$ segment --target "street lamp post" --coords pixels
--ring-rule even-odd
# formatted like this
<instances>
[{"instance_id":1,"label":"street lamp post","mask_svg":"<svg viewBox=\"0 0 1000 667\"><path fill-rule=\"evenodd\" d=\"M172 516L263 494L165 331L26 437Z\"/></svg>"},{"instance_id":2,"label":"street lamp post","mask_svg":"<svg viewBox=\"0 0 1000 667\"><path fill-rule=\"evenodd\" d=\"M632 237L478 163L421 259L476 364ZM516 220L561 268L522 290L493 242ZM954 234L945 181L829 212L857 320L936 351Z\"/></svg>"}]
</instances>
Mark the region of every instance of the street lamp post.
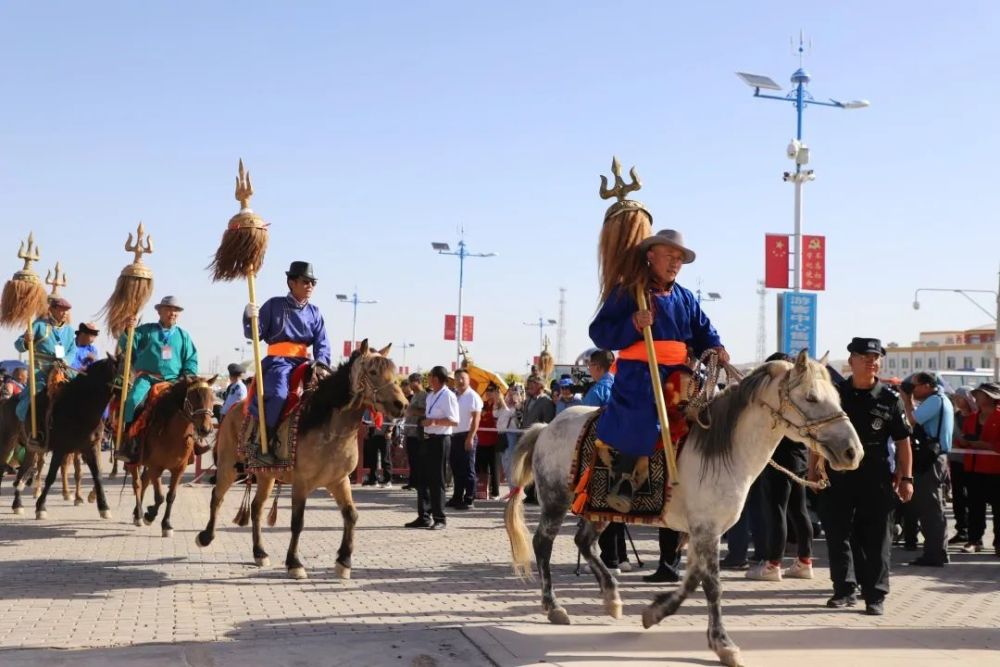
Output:
<instances>
[{"instance_id":1,"label":"street lamp post","mask_svg":"<svg viewBox=\"0 0 1000 667\"><path fill-rule=\"evenodd\" d=\"M791 75L791 81L794 87L787 95L783 96L761 93L762 90L782 91L781 87L769 77L740 72L736 73L745 83L754 89L754 97L791 102L796 111L796 136L787 149L788 157L795 161L795 172L784 172L784 181L793 183L795 187L794 202L794 227L793 288L795 292L800 292L802 220L803 216L802 186L805 182L814 180L814 170L802 168L809 162L809 148L802 143L803 129L803 112L807 106L812 105L849 109L865 108L871 104L866 100L858 100L845 102L832 99L828 101L821 101L814 99L805 86L811 81L810 75L801 67L805 51L802 32L797 49L800 67Z\"/></svg>"},{"instance_id":2,"label":"street lamp post","mask_svg":"<svg viewBox=\"0 0 1000 667\"><path fill-rule=\"evenodd\" d=\"M539 348L540 350L544 348L544 328L550 326L557 325L557 320L540 316L536 322L524 322L524 326L538 327L539 333Z\"/></svg>"},{"instance_id":3,"label":"street lamp post","mask_svg":"<svg viewBox=\"0 0 1000 667\"><path fill-rule=\"evenodd\" d=\"M336 294L336 298L339 302L353 305L352 329L351 348L352 352L356 347L356 334L357 308L359 304L376 304L378 300L365 300L359 299L357 292L357 287L354 292L349 298L346 294Z\"/></svg>"},{"instance_id":4,"label":"street lamp post","mask_svg":"<svg viewBox=\"0 0 1000 667\"><path fill-rule=\"evenodd\" d=\"M415 343L402 342L400 346L402 350L402 366L406 368L406 359L407 349L415 347Z\"/></svg>"},{"instance_id":5,"label":"street lamp post","mask_svg":"<svg viewBox=\"0 0 1000 667\"><path fill-rule=\"evenodd\" d=\"M498 254L494 252L484 253L472 253L468 251L464 238L464 229L460 235L457 251L452 251L448 243L438 242L432 242L432 249L443 255L458 256L460 265L459 276L458 309L456 324L456 364L460 364L462 347L462 317L464 277L464 260L469 257L494 257Z\"/></svg>"},{"instance_id":6,"label":"street lamp post","mask_svg":"<svg viewBox=\"0 0 1000 667\"><path fill-rule=\"evenodd\" d=\"M995 324L995 331L993 343L993 376L995 381L1000 381L1000 272L998 272L998 290L963 289L951 288L919 288L914 291L913 309L917 311L920 307L918 296L920 291L931 292L948 292L960 294L993 320ZM996 304L996 313L991 313L979 303L969 296L970 293L990 294L994 297Z\"/></svg>"}]
</instances>

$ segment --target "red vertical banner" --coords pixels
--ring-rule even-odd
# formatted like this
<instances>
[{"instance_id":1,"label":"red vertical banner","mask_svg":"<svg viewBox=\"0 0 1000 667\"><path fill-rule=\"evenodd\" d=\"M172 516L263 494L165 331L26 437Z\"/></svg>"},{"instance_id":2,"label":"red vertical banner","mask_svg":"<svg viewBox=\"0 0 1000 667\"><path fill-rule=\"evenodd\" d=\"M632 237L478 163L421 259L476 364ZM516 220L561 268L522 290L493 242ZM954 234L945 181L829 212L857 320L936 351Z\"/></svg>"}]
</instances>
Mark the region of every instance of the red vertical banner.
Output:
<instances>
[{"instance_id":1,"label":"red vertical banner","mask_svg":"<svg viewBox=\"0 0 1000 667\"><path fill-rule=\"evenodd\" d=\"M445 315L444 332L444 340L449 340L453 341L456 340L457 319L455 315Z\"/></svg>"},{"instance_id":2,"label":"red vertical banner","mask_svg":"<svg viewBox=\"0 0 1000 667\"><path fill-rule=\"evenodd\" d=\"M462 321L461 340L467 342L473 342L474 326L474 316L464 315L463 314Z\"/></svg>"},{"instance_id":3,"label":"red vertical banner","mask_svg":"<svg viewBox=\"0 0 1000 667\"><path fill-rule=\"evenodd\" d=\"M343 356L349 358L352 352L352 348L351 341L345 339L343 346Z\"/></svg>"},{"instance_id":4,"label":"red vertical banner","mask_svg":"<svg viewBox=\"0 0 1000 667\"><path fill-rule=\"evenodd\" d=\"M765 234L765 288L787 289L789 285L789 235Z\"/></svg>"},{"instance_id":5,"label":"red vertical banner","mask_svg":"<svg viewBox=\"0 0 1000 667\"><path fill-rule=\"evenodd\" d=\"M825 290L825 236L812 236L802 235L802 289L806 290L821 291Z\"/></svg>"},{"instance_id":6,"label":"red vertical banner","mask_svg":"<svg viewBox=\"0 0 1000 667\"><path fill-rule=\"evenodd\" d=\"M452 372L456 371L457 369L457 362L453 361L451 363L451 368Z\"/></svg>"},{"instance_id":7,"label":"red vertical banner","mask_svg":"<svg viewBox=\"0 0 1000 667\"><path fill-rule=\"evenodd\" d=\"M408 366L399 366L398 369L398 374L401 376L408 376L410 372Z\"/></svg>"}]
</instances>

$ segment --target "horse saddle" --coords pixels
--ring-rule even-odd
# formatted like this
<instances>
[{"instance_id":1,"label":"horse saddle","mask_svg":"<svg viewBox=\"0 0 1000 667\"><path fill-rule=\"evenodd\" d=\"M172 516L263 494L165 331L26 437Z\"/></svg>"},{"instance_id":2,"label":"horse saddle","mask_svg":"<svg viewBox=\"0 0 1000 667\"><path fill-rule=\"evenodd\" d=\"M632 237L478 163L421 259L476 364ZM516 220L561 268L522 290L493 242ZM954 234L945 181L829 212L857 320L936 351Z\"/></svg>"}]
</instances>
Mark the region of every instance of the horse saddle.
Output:
<instances>
[{"instance_id":1,"label":"horse saddle","mask_svg":"<svg viewBox=\"0 0 1000 667\"><path fill-rule=\"evenodd\" d=\"M147 395L137 416L132 423L127 434L129 438L141 438L147 428L156 405L173 385L167 381L163 381L152 385Z\"/></svg>"}]
</instances>

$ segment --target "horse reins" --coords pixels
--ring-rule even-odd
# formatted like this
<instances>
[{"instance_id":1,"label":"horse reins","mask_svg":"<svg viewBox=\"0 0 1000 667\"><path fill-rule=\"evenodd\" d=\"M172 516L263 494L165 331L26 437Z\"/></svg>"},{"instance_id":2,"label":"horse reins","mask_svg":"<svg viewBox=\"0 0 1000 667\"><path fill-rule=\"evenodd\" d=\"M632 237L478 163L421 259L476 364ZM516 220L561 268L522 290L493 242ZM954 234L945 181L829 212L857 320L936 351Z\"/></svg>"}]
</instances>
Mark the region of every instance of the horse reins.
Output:
<instances>
[{"instance_id":1,"label":"horse reins","mask_svg":"<svg viewBox=\"0 0 1000 667\"><path fill-rule=\"evenodd\" d=\"M212 409L208 408L204 408L194 409L190 401L190 393L196 390L205 389L211 390L210 386L206 381L200 380L193 384L186 389L183 409L183 413L186 418L193 423L194 419L199 416L213 415Z\"/></svg>"}]
</instances>

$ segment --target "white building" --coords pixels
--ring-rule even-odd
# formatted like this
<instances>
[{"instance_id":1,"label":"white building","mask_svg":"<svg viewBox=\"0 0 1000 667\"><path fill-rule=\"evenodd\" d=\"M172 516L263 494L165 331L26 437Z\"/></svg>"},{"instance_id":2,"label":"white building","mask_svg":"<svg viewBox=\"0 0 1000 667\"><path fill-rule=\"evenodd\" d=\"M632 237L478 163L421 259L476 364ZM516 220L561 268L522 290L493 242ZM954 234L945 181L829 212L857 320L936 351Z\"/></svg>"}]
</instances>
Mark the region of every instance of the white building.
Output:
<instances>
[{"instance_id":1,"label":"white building","mask_svg":"<svg viewBox=\"0 0 1000 667\"><path fill-rule=\"evenodd\" d=\"M992 325L966 330L938 331L921 332L918 341L913 342L910 346L904 346L891 342L886 345L886 357L883 364L883 373L890 376L904 377L916 372L925 371L940 373L950 371L991 371L993 364L995 329Z\"/></svg>"}]
</instances>

